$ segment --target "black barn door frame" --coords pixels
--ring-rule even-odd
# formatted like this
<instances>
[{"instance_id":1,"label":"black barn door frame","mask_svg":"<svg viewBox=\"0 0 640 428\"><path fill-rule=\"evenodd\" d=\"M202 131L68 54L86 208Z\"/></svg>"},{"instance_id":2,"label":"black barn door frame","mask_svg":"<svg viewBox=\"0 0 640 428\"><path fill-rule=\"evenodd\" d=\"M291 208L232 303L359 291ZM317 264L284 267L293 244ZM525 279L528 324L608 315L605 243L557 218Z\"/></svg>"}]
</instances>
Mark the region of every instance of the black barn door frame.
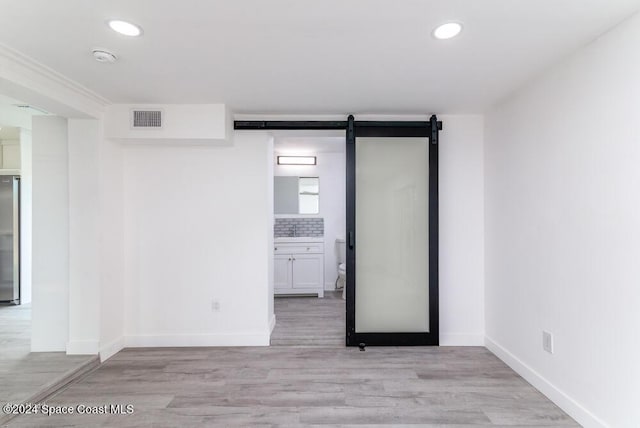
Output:
<instances>
[{"instance_id":1,"label":"black barn door frame","mask_svg":"<svg viewBox=\"0 0 640 428\"><path fill-rule=\"evenodd\" d=\"M239 130L346 130L346 156L347 160L346 189L347 275L346 292L347 296L346 307L346 346L439 346L439 284L438 279L439 247L438 232L439 228L438 209L438 154L439 132L442 128L442 122L434 115L427 121L356 121L351 114L346 121L234 121L234 129ZM429 261L429 332L419 333L394 332L390 333L359 333L355 332L356 290L355 265L356 261L356 211L355 142L358 137L418 137L429 138L429 226Z\"/></svg>"}]
</instances>

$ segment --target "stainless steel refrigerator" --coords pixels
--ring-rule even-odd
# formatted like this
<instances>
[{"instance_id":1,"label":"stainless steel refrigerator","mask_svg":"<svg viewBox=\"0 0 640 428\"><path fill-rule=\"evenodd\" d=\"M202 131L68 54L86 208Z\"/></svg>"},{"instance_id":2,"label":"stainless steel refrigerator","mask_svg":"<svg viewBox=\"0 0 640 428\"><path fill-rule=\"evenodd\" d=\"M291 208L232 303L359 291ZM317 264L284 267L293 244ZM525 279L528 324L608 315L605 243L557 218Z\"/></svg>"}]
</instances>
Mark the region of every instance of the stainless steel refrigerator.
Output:
<instances>
[{"instance_id":1,"label":"stainless steel refrigerator","mask_svg":"<svg viewBox=\"0 0 640 428\"><path fill-rule=\"evenodd\" d=\"M20 176L4 176L0 175L0 303L20 304L20 236L19 232L20 226Z\"/></svg>"}]
</instances>

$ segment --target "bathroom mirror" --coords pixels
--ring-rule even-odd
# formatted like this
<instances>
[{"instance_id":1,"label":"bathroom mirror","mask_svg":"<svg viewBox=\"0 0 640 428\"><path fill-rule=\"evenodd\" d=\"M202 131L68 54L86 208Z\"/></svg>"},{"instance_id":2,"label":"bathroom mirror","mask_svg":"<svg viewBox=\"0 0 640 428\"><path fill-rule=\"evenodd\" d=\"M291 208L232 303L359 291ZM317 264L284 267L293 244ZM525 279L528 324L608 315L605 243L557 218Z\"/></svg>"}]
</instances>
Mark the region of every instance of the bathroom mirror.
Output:
<instances>
[{"instance_id":1,"label":"bathroom mirror","mask_svg":"<svg viewBox=\"0 0 640 428\"><path fill-rule=\"evenodd\" d=\"M319 214L319 177L278 176L274 176L274 214Z\"/></svg>"}]
</instances>

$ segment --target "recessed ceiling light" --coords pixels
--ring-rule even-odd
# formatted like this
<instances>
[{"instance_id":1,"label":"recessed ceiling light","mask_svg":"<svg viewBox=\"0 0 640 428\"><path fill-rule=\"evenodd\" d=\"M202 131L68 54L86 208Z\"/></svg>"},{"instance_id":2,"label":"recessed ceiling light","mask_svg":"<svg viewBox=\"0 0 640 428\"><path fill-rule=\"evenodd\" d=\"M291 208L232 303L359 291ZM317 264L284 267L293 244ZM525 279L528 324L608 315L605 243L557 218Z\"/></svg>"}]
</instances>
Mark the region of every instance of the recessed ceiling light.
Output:
<instances>
[{"instance_id":1,"label":"recessed ceiling light","mask_svg":"<svg viewBox=\"0 0 640 428\"><path fill-rule=\"evenodd\" d=\"M441 40L450 39L460 34L462 30L462 25L457 22L451 22L440 25L433 32L434 37Z\"/></svg>"},{"instance_id":2,"label":"recessed ceiling light","mask_svg":"<svg viewBox=\"0 0 640 428\"><path fill-rule=\"evenodd\" d=\"M100 62L105 62L112 63L116 61L117 57L112 53L105 50L99 49L94 49L92 52L95 59Z\"/></svg>"},{"instance_id":3,"label":"recessed ceiling light","mask_svg":"<svg viewBox=\"0 0 640 428\"><path fill-rule=\"evenodd\" d=\"M119 20L111 20L107 22L111 29L119 33L124 35L134 37L142 35L142 29L138 26L134 24L125 21Z\"/></svg>"}]
</instances>

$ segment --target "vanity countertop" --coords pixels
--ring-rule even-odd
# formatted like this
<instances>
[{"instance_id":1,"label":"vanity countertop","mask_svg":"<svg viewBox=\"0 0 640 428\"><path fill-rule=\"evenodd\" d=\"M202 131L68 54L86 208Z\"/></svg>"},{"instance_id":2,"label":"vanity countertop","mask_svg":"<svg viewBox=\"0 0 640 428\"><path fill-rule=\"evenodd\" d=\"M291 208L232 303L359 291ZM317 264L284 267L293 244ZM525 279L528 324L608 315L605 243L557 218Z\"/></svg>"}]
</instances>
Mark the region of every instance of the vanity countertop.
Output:
<instances>
[{"instance_id":1,"label":"vanity countertop","mask_svg":"<svg viewBox=\"0 0 640 428\"><path fill-rule=\"evenodd\" d=\"M273 239L275 243L320 243L324 242L324 237L278 237Z\"/></svg>"}]
</instances>

